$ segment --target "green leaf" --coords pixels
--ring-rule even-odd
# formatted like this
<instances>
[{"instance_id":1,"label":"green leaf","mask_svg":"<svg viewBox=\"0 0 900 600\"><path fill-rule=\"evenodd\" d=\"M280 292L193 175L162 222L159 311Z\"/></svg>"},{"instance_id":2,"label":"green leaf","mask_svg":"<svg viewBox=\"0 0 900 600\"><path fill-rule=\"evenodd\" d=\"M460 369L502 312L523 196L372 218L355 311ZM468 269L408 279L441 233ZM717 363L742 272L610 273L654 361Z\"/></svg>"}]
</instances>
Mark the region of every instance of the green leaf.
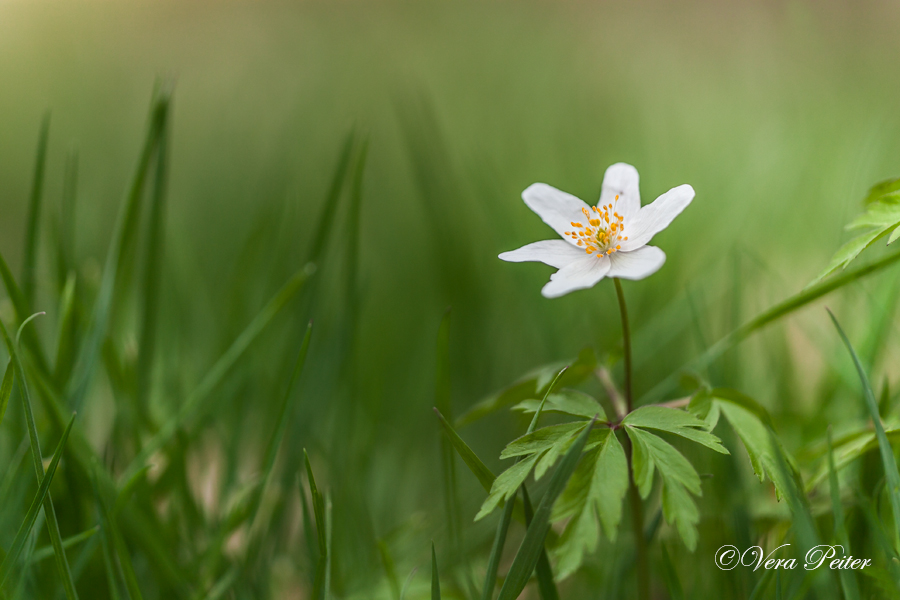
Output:
<instances>
[{"instance_id":1,"label":"green leaf","mask_svg":"<svg viewBox=\"0 0 900 600\"><path fill-rule=\"evenodd\" d=\"M499 458L503 459L530 454L548 449L566 439L576 431L580 432L587 424L583 422L574 422L544 427L510 442L502 452Z\"/></svg>"},{"instance_id":2,"label":"green leaf","mask_svg":"<svg viewBox=\"0 0 900 600\"><path fill-rule=\"evenodd\" d=\"M880 182L871 187L863 201L866 206L892 193L900 191L900 178L892 178Z\"/></svg>"},{"instance_id":3,"label":"green leaf","mask_svg":"<svg viewBox=\"0 0 900 600\"><path fill-rule=\"evenodd\" d=\"M431 591L431 596L432 600L440 600L441 596L440 587L439 574L434 544L432 541L432 568Z\"/></svg>"},{"instance_id":4,"label":"green leaf","mask_svg":"<svg viewBox=\"0 0 900 600\"><path fill-rule=\"evenodd\" d=\"M544 551L544 542L550 527L550 516L553 506L565 487L576 468L595 421L592 420L566 454L551 478L545 493L509 570L497 600L515 600L525 587L537 563Z\"/></svg>"},{"instance_id":5,"label":"green leaf","mask_svg":"<svg viewBox=\"0 0 900 600\"><path fill-rule=\"evenodd\" d=\"M838 269L844 268L851 262L864 250L870 246L881 237L888 233L887 227L882 226L853 238L840 247L830 262L826 267L813 281L811 285L817 283Z\"/></svg>"},{"instance_id":6,"label":"green leaf","mask_svg":"<svg viewBox=\"0 0 900 600\"><path fill-rule=\"evenodd\" d=\"M116 519L111 515L106 500L94 476L94 488L104 530L103 535L107 537L107 543L111 542L116 554L128 595L131 600L143 600L128 548L120 531Z\"/></svg>"},{"instance_id":7,"label":"green leaf","mask_svg":"<svg viewBox=\"0 0 900 600\"><path fill-rule=\"evenodd\" d=\"M56 471L75 418L73 414L59 442L46 472L41 480L39 488L33 499L25 518L18 530L12 545L0 565L0 587L5 582L22 549L40 510L48 496L49 488Z\"/></svg>"},{"instance_id":8,"label":"green leaf","mask_svg":"<svg viewBox=\"0 0 900 600\"><path fill-rule=\"evenodd\" d=\"M635 410L624 418L624 424L647 429L652 429L664 431L680 436L723 454L729 454L728 450L723 447L719 438L706 431L706 423L688 412L683 410L659 406L644 406Z\"/></svg>"},{"instance_id":9,"label":"green leaf","mask_svg":"<svg viewBox=\"0 0 900 600\"><path fill-rule=\"evenodd\" d=\"M551 394L547 397L546 404L543 409L544 412L556 412L590 419L599 415L598 422L607 422L605 411L596 399L589 395L575 390L563 390L558 393ZM530 399L519 403L512 408L515 410L519 410L526 414L535 413L540 403L536 400Z\"/></svg>"},{"instance_id":10,"label":"green leaf","mask_svg":"<svg viewBox=\"0 0 900 600\"><path fill-rule=\"evenodd\" d=\"M663 514L667 522L675 526L686 545L691 551L695 550L697 538L696 525L699 520L699 514L695 504L689 493L697 496L701 496L700 478L688 460L671 445L657 436L632 425L628 425L625 430L633 443L633 455L632 462L635 477L635 481L642 498L646 498L651 490L654 468L659 471L663 484L662 494Z\"/></svg>"},{"instance_id":11,"label":"green leaf","mask_svg":"<svg viewBox=\"0 0 900 600\"><path fill-rule=\"evenodd\" d=\"M833 313L829 309L829 314L850 354L862 385L866 407L874 425L882 460L885 476L887 492L890 499L894 523L894 546L896 551L900 552L900 477L893 451L885 432L878 409L874 394L864 369L853 347Z\"/></svg>"},{"instance_id":12,"label":"green leaf","mask_svg":"<svg viewBox=\"0 0 900 600\"><path fill-rule=\"evenodd\" d=\"M512 497L525 480L533 467L543 452L538 452L517 463L498 476L494 482L488 495L475 519L476 522L488 515L501 503Z\"/></svg>"},{"instance_id":13,"label":"green leaf","mask_svg":"<svg viewBox=\"0 0 900 600\"><path fill-rule=\"evenodd\" d=\"M456 466L452 442L445 436L441 436L440 441L444 504L447 526L450 533L450 544L451 548L457 549L462 535L459 513L456 479ZM445 312L439 326L436 345L435 376L435 409L439 411L439 415L445 413L452 422L453 417L451 395L451 387L449 345L450 323L451 312L449 308Z\"/></svg>"},{"instance_id":14,"label":"green leaf","mask_svg":"<svg viewBox=\"0 0 900 600\"><path fill-rule=\"evenodd\" d=\"M496 476L490 470L462 439L451 425L447 421L435 406L434 410L445 433L450 440L453 447L457 452L470 470L476 477L486 492L490 492Z\"/></svg>"},{"instance_id":15,"label":"green leaf","mask_svg":"<svg viewBox=\"0 0 900 600\"><path fill-rule=\"evenodd\" d=\"M625 454L615 434L608 430L604 443L585 454L553 509L551 521L555 522L571 517L558 543L554 553L557 559L557 576L561 579L575 572L582 562L584 555L595 551L599 540L601 526L608 539L615 541L622 510L622 502L628 488L628 469Z\"/></svg>"},{"instance_id":16,"label":"green leaf","mask_svg":"<svg viewBox=\"0 0 900 600\"><path fill-rule=\"evenodd\" d=\"M574 361L555 363L538 368L530 372L511 385L488 397L471 408L458 419L455 424L457 428L461 428L501 409L512 406L524 400L533 399L543 396L560 371L566 364L570 365L566 372L558 381L558 385L563 387L576 385L592 374L596 366L596 358L591 349L586 347Z\"/></svg>"},{"instance_id":17,"label":"green leaf","mask_svg":"<svg viewBox=\"0 0 900 600\"><path fill-rule=\"evenodd\" d=\"M98 525L80 533L64 539L63 542L63 548L68 549L90 539L100 530L100 526ZM32 555L30 559L32 563L38 562L53 557L54 551L53 546L46 546L36 550Z\"/></svg>"}]
</instances>

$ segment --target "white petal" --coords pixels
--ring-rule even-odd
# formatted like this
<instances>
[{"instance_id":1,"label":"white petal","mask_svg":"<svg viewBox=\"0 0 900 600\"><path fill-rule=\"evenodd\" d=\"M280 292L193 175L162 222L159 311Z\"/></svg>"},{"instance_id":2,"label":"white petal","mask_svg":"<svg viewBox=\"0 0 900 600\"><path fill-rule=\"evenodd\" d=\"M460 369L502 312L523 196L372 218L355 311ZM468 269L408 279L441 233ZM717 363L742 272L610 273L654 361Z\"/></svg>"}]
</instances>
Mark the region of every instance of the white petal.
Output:
<instances>
[{"instance_id":1,"label":"white petal","mask_svg":"<svg viewBox=\"0 0 900 600\"><path fill-rule=\"evenodd\" d=\"M621 250L630 251L645 245L651 240L653 236L667 227L690 203L694 197L694 191L691 186L685 184L672 189L660 196L652 203L641 208L639 212L630 219L624 222L624 234L628 239L621 242Z\"/></svg>"},{"instance_id":2,"label":"white petal","mask_svg":"<svg viewBox=\"0 0 900 600\"><path fill-rule=\"evenodd\" d=\"M625 163L616 163L608 168L605 173L602 185L600 198L597 206L606 206L612 203L615 211L627 219L635 215L640 210L639 176L635 167ZM617 202L615 196L619 197Z\"/></svg>"},{"instance_id":3,"label":"white petal","mask_svg":"<svg viewBox=\"0 0 900 600\"><path fill-rule=\"evenodd\" d=\"M510 262L542 262L558 269L562 268L571 262L585 256L586 251L562 240L546 240L532 243L512 251L501 253L499 259Z\"/></svg>"},{"instance_id":4,"label":"white petal","mask_svg":"<svg viewBox=\"0 0 900 600\"><path fill-rule=\"evenodd\" d=\"M581 208L590 209L583 201L572 195L561 191L551 186L541 183L535 183L530 186L522 193L522 197L528 207L541 217L543 221L551 227L562 237L574 245L573 241L563 233L573 229L572 222L584 222L584 216Z\"/></svg>"},{"instance_id":5,"label":"white petal","mask_svg":"<svg viewBox=\"0 0 900 600\"><path fill-rule=\"evenodd\" d=\"M552 275L549 282L542 289L542 294L548 298L556 298L576 290L590 288L602 279L609 272L610 262L607 256L586 255L570 263Z\"/></svg>"},{"instance_id":6,"label":"white petal","mask_svg":"<svg viewBox=\"0 0 900 600\"><path fill-rule=\"evenodd\" d=\"M612 253L609 257L611 265L608 276L632 280L638 280L648 277L660 269L666 260L666 255L661 249L651 246L644 246L633 251L619 251Z\"/></svg>"}]
</instances>

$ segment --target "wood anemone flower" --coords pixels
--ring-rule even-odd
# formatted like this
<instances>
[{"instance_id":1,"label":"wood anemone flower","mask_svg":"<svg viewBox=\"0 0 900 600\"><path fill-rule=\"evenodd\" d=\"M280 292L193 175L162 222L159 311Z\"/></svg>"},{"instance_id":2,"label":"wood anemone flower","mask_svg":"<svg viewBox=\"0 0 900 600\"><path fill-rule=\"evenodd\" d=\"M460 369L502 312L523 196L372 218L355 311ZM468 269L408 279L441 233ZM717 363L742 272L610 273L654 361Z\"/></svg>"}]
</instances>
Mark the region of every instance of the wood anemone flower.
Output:
<instances>
[{"instance_id":1,"label":"wood anemone flower","mask_svg":"<svg viewBox=\"0 0 900 600\"><path fill-rule=\"evenodd\" d=\"M592 207L576 197L543 183L534 183L522 193L523 200L542 220L560 235L563 239L539 241L499 255L500 259L510 262L542 262L558 269L543 288L541 293L548 298L556 298L576 290L590 288L605 277L640 280L656 272L665 262L665 252L648 244L654 235L666 228L691 202L695 194L691 185L680 185L663 194L650 204L641 208L638 171L633 166L618 162L606 170L598 203Z\"/></svg>"}]
</instances>

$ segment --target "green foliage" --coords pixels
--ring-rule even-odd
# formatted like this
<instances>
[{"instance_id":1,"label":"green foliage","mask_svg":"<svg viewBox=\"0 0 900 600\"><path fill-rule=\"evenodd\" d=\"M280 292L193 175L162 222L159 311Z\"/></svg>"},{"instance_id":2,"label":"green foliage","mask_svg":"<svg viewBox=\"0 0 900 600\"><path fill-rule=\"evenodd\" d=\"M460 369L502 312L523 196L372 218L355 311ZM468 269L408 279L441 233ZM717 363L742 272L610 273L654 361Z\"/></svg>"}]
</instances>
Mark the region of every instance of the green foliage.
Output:
<instances>
[{"instance_id":1,"label":"green foliage","mask_svg":"<svg viewBox=\"0 0 900 600\"><path fill-rule=\"evenodd\" d=\"M550 520L557 522L570 518L554 552L557 559L557 572L560 579L569 576L581 565L584 555L595 552L599 541L601 524L604 533L611 541L615 541L619 522L622 515L622 502L628 487L628 467L624 451L615 434L608 432L600 445L586 452L565 489L554 507Z\"/></svg>"},{"instance_id":2,"label":"green foliage","mask_svg":"<svg viewBox=\"0 0 900 600\"><path fill-rule=\"evenodd\" d=\"M861 252L886 235L890 234L887 244L893 243L900 234L897 228L900 222L900 178L882 182L872 187L864 200L866 212L859 216L846 226L848 231L864 230L864 232L846 243L838 250L826 268L819 275L813 283L817 282L839 269L846 268Z\"/></svg>"}]
</instances>

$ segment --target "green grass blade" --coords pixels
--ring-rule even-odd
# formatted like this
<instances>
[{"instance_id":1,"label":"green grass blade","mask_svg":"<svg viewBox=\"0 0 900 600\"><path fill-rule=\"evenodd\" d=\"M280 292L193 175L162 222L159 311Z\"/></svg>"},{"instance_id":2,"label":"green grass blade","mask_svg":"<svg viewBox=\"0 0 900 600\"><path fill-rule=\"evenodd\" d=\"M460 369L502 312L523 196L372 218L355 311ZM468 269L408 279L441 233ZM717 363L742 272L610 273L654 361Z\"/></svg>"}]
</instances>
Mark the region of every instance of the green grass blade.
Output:
<instances>
[{"instance_id":1,"label":"green grass blade","mask_svg":"<svg viewBox=\"0 0 900 600\"><path fill-rule=\"evenodd\" d=\"M878 409L874 394L864 369L852 345L833 313L829 310L829 315L850 354L862 385L866 406L873 423L881 454L894 522L894 534L893 539L895 551L900 552L900 475L891 445L887 438Z\"/></svg>"},{"instance_id":2,"label":"green grass blade","mask_svg":"<svg viewBox=\"0 0 900 600\"><path fill-rule=\"evenodd\" d=\"M308 255L311 262L318 264L329 238L335 222L335 216L339 202L346 180L357 136L355 128L352 128L345 138L331 182L327 192L324 205L318 221Z\"/></svg>"},{"instance_id":3,"label":"green grass blade","mask_svg":"<svg viewBox=\"0 0 900 600\"><path fill-rule=\"evenodd\" d=\"M23 295L29 307L34 305L35 297L37 257L39 245L41 212L43 196L44 176L49 135L50 119L50 113L46 112L43 118L39 138L31 192L26 230L25 245L23 253L23 266L21 278Z\"/></svg>"},{"instance_id":4,"label":"green grass blade","mask_svg":"<svg viewBox=\"0 0 900 600\"><path fill-rule=\"evenodd\" d=\"M662 561L661 562L663 575L671 600L684 600L684 593L675 568L672 562L665 544L660 543Z\"/></svg>"},{"instance_id":5,"label":"green grass blade","mask_svg":"<svg viewBox=\"0 0 900 600\"><path fill-rule=\"evenodd\" d=\"M34 469L38 481L43 480L45 474L41 449L33 412L30 394L21 358L17 348L10 337L5 325L0 319L0 332L6 345L19 382L20 395L22 400ZM43 499L43 505L49 533L55 552L56 565L64 587L68 600L74 600L78 598L64 549L57 519L51 496L48 492ZM71 419L66 429L71 430Z\"/></svg>"},{"instance_id":6,"label":"green grass blade","mask_svg":"<svg viewBox=\"0 0 900 600\"><path fill-rule=\"evenodd\" d=\"M828 458L830 493L834 519L834 530L837 541L842 545L846 553L850 554L849 536L846 529L838 479L834 460L832 440L832 430L830 426L827 433L828 443ZM859 600L860 596L856 579L850 570L840 569L838 573L845 600Z\"/></svg>"},{"instance_id":7,"label":"green grass blade","mask_svg":"<svg viewBox=\"0 0 900 600\"><path fill-rule=\"evenodd\" d=\"M79 156L77 149L73 148L67 155L60 211L60 219L58 228L59 236L57 252L57 283L59 290L63 288L70 273L76 266L75 247L75 216L76 212Z\"/></svg>"},{"instance_id":8,"label":"green grass blade","mask_svg":"<svg viewBox=\"0 0 900 600\"><path fill-rule=\"evenodd\" d=\"M565 455L551 478L550 482L509 571L500 592L499 600L515 600L525 587L544 549L544 541L550 527L550 515L553 504L561 493L577 465L595 420L592 419L589 426L585 428Z\"/></svg>"},{"instance_id":9,"label":"green grass blade","mask_svg":"<svg viewBox=\"0 0 900 600\"><path fill-rule=\"evenodd\" d=\"M59 442L46 472L43 476L38 490L31 504L24 520L18 530L13 543L5 558L0 565L0 587L5 582L23 547L40 510L48 496L50 484L56 472L64 448L76 416L73 414Z\"/></svg>"},{"instance_id":10,"label":"green grass blade","mask_svg":"<svg viewBox=\"0 0 900 600\"><path fill-rule=\"evenodd\" d=\"M377 546L382 565L384 569L392 594L395 600L400 600L401 594L401 589L399 581L397 577L395 563L391 555L385 540L378 540Z\"/></svg>"},{"instance_id":11,"label":"green grass blade","mask_svg":"<svg viewBox=\"0 0 900 600\"><path fill-rule=\"evenodd\" d=\"M15 371L11 360L7 366L4 376L0 385L0 424L2 424L14 384Z\"/></svg>"},{"instance_id":12,"label":"green grass blade","mask_svg":"<svg viewBox=\"0 0 900 600\"><path fill-rule=\"evenodd\" d=\"M708 348L704 353L687 363L681 368L671 374L642 396L636 404L641 405L657 402L678 384L681 373L687 369L701 371L728 350L745 340L753 334L779 319L792 313L831 292L891 265L900 260L900 252L895 252L879 260L844 273L839 276L822 281L779 303L733 331Z\"/></svg>"},{"instance_id":13,"label":"green grass blade","mask_svg":"<svg viewBox=\"0 0 900 600\"><path fill-rule=\"evenodd\" d=\"M436 346L435 399L435 409L442 422L453 422L453 415L451 397L450 362L449 353L449 337L451 312L448 307L443 316L438 331ZM442 466L444 501L444 506L452 551L457 553L462 533L458 506L456 472L456 466L453 445L448 436L440 436L440 443Z\"/></svg>"},{"instance_id":14,"label":"green grass blade","mask_svg":"<svg viewBox=\"0 0 900 600\"><path fill-rule=\"evenodd\" d=\"M491 471L458 434L453 427L444 417L436 407L433 410L437 416L442 427L453 448L457 451L463 461L478 480L486 492L490 493L491 487L496 477Z\"/></svg>"},{"instance_id":15,"label":"green grass blade","mask_svg":"<svg viewBox=\"0 0 900 600\"><path fill-rule=\"evenodd\" d=\"M304 448L304 459L313 505L318 544L318 556L311 600L323 600L326 595L326 582L329 564L326 519L324 498L318 488L307 452Z\"/></svg>"},{"instance_id":16,"label":"green grass blade","mask_svg":"<svg viewBox=\"0 0 900 600\"><path fill-rule=\"evenodd\" d=\"M54 372L54 379L57 385L63 386L67 382L73 366L75 351L75 339L76 319L75 302L76 278L74 273L70 273L65 282L60 300L60 319L57 337L57 345Z\"/></svg>"},{"instance_id":17,"label":"green grass blade","mask_svg":"<svg viewBox=\"0 0 900 600\"><path fill-rule=\"evenodd\" d=\"M165 216L169 163L169 133L171 129L171 119L167 118L170 102L166 104L166 114L161 117L162 121L157 142L156 160L145 252L144 278L140 296L142 304L142 319L138 345L137 382L135 401L135 410L145 423L149 423L148 402L150 395L156 346L159 311L160 284L164 254Z\"/></svg>"},{"instance_id":18,"label":"green grass blade","mask_svg":"<svg viewBox=\"0 0 900 600\"><path fill-rule=\"evenodd\" d=\"M149 457L164 446L177 432L184 425L203 408L215 388L225 377L251 344L274 318L302 288L314 270L308 266L291 277L288 281L263 308L214 365L184 402L178 412L170 418L146 444L125 470L119 481L125 481L144 465Z\"/></svg>"},{"instance_id":19,"label":"green grass blade","mask_svg":"<svg viewBox=\"0 0 900 600\"><path fill-rule=\"evenodd\" d=\"M102 493L99 489L99 485L95 485L95 491L102 520L102 524L115 551L123 576L128 594L131 600L142 600L142 596L128 549L116 522L110 513Z\"/></svg>"},{"instance_id":20,"label":"green grass blade","mask_svg":"<svg viewBox=\"0 0 900 600\"><path fill-rule=\"evenodd\" d=\"M400 594L400 600L405 600L408 589L412 581L418 570L418 567L415 567L410 573L405 581Z\"/></svg>"},{"instance_id":21,"label":"green grass blade","mask_svg":"<svg viewBox=\"0 0 900 600\"><path fill-rule=\"evenodd\" d=\"M68 549L90 539L100 530L100 526L96 526L87 530L63 540L63 548ZM46 546L36 550L32 555L31 562L36 562L44 560L53 556L54 550L52 546Z\"/></svg>"},{"instance_id":22,"label":"green grass blade","mask_svg":"<svg viewBox=\"0 0 900 600\"><path fill-rule=\"evenodd\" d=\"M559 600L559 594L555 584L553 573L545 547L542 547L535 567L535 571L541 598L544 600ZM534 516L534 512L528 491L523 483L521 489L527 528L532 524Z\"/></svg>"},{"instance_id":23,"label":"green grass blade","mask_svg":"<svg viewBox=\"0 0 900 600\"><path fill-rule=\"evenodd\" d=\"M303 338L293 370L280 406L274 434L269 439L264 459L262 480L253 496L247 520L250 524L254 523L261 501L264 490L274 468L278 452L287 429L288 421L292 406L290 401L295 385L301 374L305 364L312 333L312 322L310 322Z\"/></svg>"},{"instance_id":24,"label":"green grass blade","mask_svg":"<svg viewBox=\"0 0 900 600\"><path fill-rule=\"evenodd\" d=\"M441 596L439 574L434 544L432 541L432 568L431 591L431 600L440 600Z\"/></svg>"},{"instance_id":25,"label":"green grass blade","mask_svg":"<svg viewBox=\"0 0 900 600\"><path fill-rule=\"evenodd\" d=\"M137 238L137 230L140 218L141 202L151 163L167 118L169 102L168 94L163 93L156 96L152 104L150 122L142 151L127 194L121 206L108 251L101 281L85 337L78 356L68 390L69 404L77 410L83 403L100 351L111 315L113 301L118 282L122 278L132 255Z\"/></svg>"}]
</instances>

